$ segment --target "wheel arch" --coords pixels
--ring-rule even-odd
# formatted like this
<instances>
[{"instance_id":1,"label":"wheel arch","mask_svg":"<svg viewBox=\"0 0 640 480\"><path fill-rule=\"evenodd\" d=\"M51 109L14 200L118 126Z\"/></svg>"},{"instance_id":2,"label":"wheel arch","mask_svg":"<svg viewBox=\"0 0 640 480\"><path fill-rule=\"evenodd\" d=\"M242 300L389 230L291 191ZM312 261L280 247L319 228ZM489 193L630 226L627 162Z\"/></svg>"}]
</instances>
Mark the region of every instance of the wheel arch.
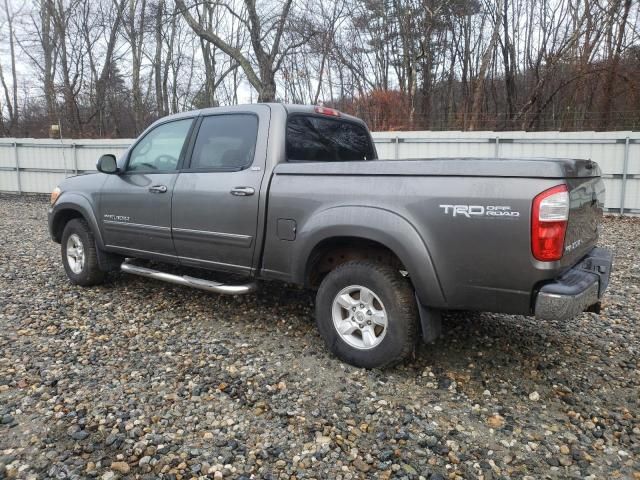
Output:
<instances>
[{"instance_id":1,"label":"wheel arch","mask_svg":"<svg viewBox=\"0 0 640 480\"><path fill-rule=\"evenodd\" d=\"M66 225L69 221L75 218L81 218L85 220L89 226L100 248L104 248L104 242L94 213L88 200L83 196L71 193L62 196L54 206L51 211L49 223L50 231L52 239L58 243L61 242L63 232Z\"/></svg>"},{"instance_id":2,"label":"wheel arch","mask_svg":"<svg viewBox=\"0 0 640 480\"><path fill-rule=\"evenodd\" d=\"M357 236L332 236L323 239L314 246L307 259L304 276L304 284L312 288L317 288L326 274L340 265L352 260L367 259L394 266L399 270L405 270L404 266L396 254L384 244L369 238Z\"/></svg>"},{"instance_id":3,"label":"wheel arch","mask_svg":"<svg viewBox=\"0 0 640 480\"><path fill-rule=\"evenodd\" d=\"M56 213L52 220L51 231L51 236L55 242L60 243L62 239L63 232L65 227L71 219L79 218L84 219L83 214L79 210L67 208L56 212Z\"/></svg>"},{"instance_id":4,"label":"wheel arch","mask_svg":"<svg viewBox=\"0 0 640 480\"><path fill-rule=\"evenodd\" d=\"M434 267L427 245L409 221L396 213L376 207L360 206L341 206L325 210L311 217L299 230L298 236L301 245L293 255L293 281L311 287L318 281L314 276L318 263L326 259L327 252L345 256L343 259L334 259L337 265L349 259L382 256L385 263L390 263L407 272L419 299L423 304L435 307L446 307L446 299ZM353 255L357 249L364 249L365 255Z\"/></svg>"}]
</instances>

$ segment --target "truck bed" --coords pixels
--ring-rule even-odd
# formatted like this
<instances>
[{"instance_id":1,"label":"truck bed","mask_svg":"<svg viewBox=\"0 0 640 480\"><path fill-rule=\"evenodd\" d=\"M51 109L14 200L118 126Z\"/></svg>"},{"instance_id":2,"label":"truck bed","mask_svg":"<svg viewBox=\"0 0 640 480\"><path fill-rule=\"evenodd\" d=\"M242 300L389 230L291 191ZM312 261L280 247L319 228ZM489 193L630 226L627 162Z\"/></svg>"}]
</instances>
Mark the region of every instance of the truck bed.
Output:
<instances>
[{"instance_id":1,"label":"truck bed","mask_svg":"<svg viewBox=\"0 0 640 480\"><path fill-rule=\"evenodd\" d=\"M571 267L597 243L597 219L601 215L599 198L604 190L597 165L587 160L545 159L476 159L459 158L386 161L282 163L276 167L271 181L263 268L266 276L300 281L299 263L309 252L303 246L322 240L325 216L327 227L334 232L344 231L355 237L368 235L367 222L377 222L369 227L388 231L386 242L395 242L402 252L402 246L415 241L427 255L413 257L409 252L403 260L422 303L437 308L455 308L527 314L532 310L532 294L536 288ZM565 243L571 246L560 261L539 262L531 254L531 210L533 198L543 191L561 184L568 185L572 205ZM296 218L297 242L283 241L278 237L277 220Z\"/></svg>"}]
</instances>

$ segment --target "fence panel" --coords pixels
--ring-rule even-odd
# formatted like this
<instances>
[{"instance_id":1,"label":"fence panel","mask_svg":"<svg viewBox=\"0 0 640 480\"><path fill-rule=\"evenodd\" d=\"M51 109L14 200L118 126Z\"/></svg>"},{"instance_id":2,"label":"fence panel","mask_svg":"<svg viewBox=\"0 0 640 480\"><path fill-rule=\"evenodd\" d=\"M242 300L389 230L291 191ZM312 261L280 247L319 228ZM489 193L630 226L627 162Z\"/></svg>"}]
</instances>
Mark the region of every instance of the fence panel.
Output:
<instances>
[{"instance_id":1,"label":"fence panel","mask_svg":"<svg viewBox=\"0 0 640 480\"><path fill-rule=\"evenodd\" d=\"M640 214L640 132L468 132L454 131L428 132L375 132L373 136L380 159L482 157L507 158L537 157L542 158L588 158L598 162L602 170L607 192L606 209L611 212ZM9 192L48 193L66 176L94 170L96 160L104 153L122 154L133 140L128 139L110 140L86 139L76 140L24 139L0 139L0 191Z\"/></svg>"},{"instance_id":2,"label":"fence panel","mask_svg":"<svg viewBox=\"0 0 640 480\"><path fill-rule=\"evenodd\" d=\"M515 158L585 158L597 161L602 171L607 193L606 208L609 212L640 214L640 132L452 132L378 132L373 134L380 158L384 159L407 158L438 158L473 157Z\"/></svg>"}]
</instances>

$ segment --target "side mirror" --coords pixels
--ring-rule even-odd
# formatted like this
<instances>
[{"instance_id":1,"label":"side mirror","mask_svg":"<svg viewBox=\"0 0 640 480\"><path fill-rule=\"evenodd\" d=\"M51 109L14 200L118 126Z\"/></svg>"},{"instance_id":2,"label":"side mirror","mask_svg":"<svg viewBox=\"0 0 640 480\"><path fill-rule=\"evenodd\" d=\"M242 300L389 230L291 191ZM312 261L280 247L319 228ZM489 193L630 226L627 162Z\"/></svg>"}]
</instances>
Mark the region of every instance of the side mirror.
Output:
<instances>
[{"instance_id":1,"label":"side mirror","mask_svg":"<svg viewBox=\"0 0 640 480\"><path fill-rule=\"evenodd\" d=\"M100 157L96 165L97 170L103 173L108 174L113 174L118 172L118 168L115 155L110 154L105 154Z\"/></svg>"}]
</instances>

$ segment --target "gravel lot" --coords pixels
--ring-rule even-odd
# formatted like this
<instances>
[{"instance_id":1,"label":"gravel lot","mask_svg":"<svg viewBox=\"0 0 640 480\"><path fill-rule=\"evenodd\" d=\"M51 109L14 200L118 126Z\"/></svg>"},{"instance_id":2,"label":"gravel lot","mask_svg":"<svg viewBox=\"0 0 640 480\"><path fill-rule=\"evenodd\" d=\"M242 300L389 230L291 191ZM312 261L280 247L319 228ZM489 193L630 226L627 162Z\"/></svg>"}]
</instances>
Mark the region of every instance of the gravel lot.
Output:
<instances>
[{"instance_id":1,"label":"gravel lot","mask_svg":"<svg viewBox=\"0 0 640 480\"><path fill-rule=\"evenodd\" d=\"M623 478L640 479L640 219L606 218L602 244L615 249L615 269L604 315L583 314L570 322L542 322L520 316L462 313L446 316L443 337L433 346L421 346L413 362L386 372L357 370L329 356L313 324L311 293L277 284L267 285L256 295L235 298L223 297L131 276L115 275L106 286L84 289L68 284L59 257L59 246L48 240L45 199L0 196L0 478L315 478L320 479L385 478Z\"/></svg>"}]
</instances>

